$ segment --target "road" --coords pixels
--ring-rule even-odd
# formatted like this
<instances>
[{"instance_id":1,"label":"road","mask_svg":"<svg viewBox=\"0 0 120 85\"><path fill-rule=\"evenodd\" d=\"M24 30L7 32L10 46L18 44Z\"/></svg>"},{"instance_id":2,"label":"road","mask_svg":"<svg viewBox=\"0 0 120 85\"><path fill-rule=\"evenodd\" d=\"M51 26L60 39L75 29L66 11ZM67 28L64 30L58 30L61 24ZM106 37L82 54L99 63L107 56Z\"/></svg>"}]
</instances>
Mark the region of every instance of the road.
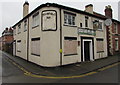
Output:
<instances>
[{"instance_id":1,"label":"road","mask_svg":"<svg viewBox=\"0 0 120 85\"><path fill-rule=\"evenodd\" d=\"M7 57L2 57L4 54L3 55L1 51L0 54L2 54L2 56L0 56L0 59L2 59L2 83L118 83L118 66L120 66L120 64L117 65L103 71L95 73L96 74L89 75L84 77L76 78L61 79L57 79L41 78L33 77L25 75L24 72L14 65L12 64L14 63L9 62Z\"/></svg>"}]
</instances>

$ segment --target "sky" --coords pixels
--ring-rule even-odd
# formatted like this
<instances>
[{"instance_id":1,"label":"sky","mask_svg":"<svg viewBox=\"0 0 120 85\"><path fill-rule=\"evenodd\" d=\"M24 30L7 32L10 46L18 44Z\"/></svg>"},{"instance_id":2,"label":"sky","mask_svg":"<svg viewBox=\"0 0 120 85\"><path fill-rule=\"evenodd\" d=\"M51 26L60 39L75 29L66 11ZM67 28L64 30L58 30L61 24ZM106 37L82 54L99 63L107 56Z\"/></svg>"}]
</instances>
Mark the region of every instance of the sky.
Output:
<instances>
[{"instance_id":1,"label":"sky","mask_svg":"<svg viewBox=\"0 0 120 85\"><path fill-rule=\"evenodd\" d=\"M81 10L85 11L83 10L85 10L85 5L92 4L93 4L93 9L94 11L104 15L104 12L105 6L110 5L112 6L113 12L113 18L117 20L118 20L118 1L120 0L27 0L29 3L29 13L33 10L40 5L48 2L51 3L55 3L67 6ZM8 28L12 26L16 23L23 18L23 5L26 0L0 0L0 37L2 33L5 28L8 27Z\"/></svg>"}]
</instances>

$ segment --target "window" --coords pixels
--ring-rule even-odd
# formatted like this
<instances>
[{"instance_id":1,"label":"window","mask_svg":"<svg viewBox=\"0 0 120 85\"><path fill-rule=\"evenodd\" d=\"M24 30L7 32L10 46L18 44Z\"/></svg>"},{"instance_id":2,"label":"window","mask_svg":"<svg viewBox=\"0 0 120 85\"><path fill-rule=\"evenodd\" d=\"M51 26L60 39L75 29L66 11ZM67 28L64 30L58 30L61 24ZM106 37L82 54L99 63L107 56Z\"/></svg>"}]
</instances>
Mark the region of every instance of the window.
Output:
<instances>
[{"instance_id":1,"label":"window","mask_svg":"<svg viewBox=\"0 0 120 85\"><path fill-rule=\"evenodd\" d=\"M65 13L64 16L64 24L67 25L73 25L74 27L75 23L75 14L71 14Z\"/></svg>"},{"instance_id":2,"label":"window","mask_svg":"<svg viewBox=\"0 0 120 85\"><path fill-rule=\"evenodd\" d=\"M98 29L99 25L99 21L98 20L94 20L96 21L93 21L93 29Z\"/></svg>"},{"instance_id":3,"label":"window","mask_svg":"<svg viewBox=\"0 0 120 85\"><path fill-rule=\"evenodd\" d=\"M88 27L88 17L85 16L85 27Z\"/></svg>"},{"instance_id":4,"label":"window","mask_svg":"<svg viewBox=\"0 0 120 85\"><path fill-rule=\"evenodd\" d=\"M114 33L117 33L117 25L118 24L114 23Z\"/></svg>"},{"instance_id":5,"label":"window","mask_svg":"<svg viewBox=\"0 0 120 85\"><path fill-rule=\"evenodd\" d=\"M17 52L21 52L21 40L18 40L17 43Z\"/></svg>"},{"instance_id":6,"label":"window","mask_svg":"<svg viewBox=\"0 0 120 85\"><path fill-rule=\"evenodd\" d=\"M14 26L14 32L13 30L15 36L16 34L16 28Z\"/></svg>"},{"instance_id":7,"label":"window","mask_svg":"<svg viewBox=\"0 0 120 85\"><path fill-rule=\"evenodd\" d=\"M27 20L25 20L24 23L24 31L28 30L27 29Z\"/></svg>"},{"instance_id":8,"label":"window","mask_svg":"<svg viewBox=\"0 0 120 85\"><path fill-rule=\"evenodd\" d=\"M77 47L78 45L77 41L77 37L64 37L64 55L67 56L72 55L76 55L77 53Z\"/></svg>"},{"instance_id":9,"label":"window","mask_svg":"<svg viewBox=\"0 0 120 85\"><path fill-rule=\"evenodd\" d=\"M21 28L21 24L19 24L18 27L18 35L20 32Z\"/></svg>"},{"instance_id":10,"label":"window","mask_svg":"<svg viewBox=\"0 0 120 85\"><path fill-rule=\"evenodd\" d=\"M118 39L116 39L115 42L115 50L118 51Z\"/></svg>"},{"instance_id":11,"label":"window","mask_svg":"<svg viewBox=\"0 0 120 85\"><path fill-rule=\"evenodd\" d=\"M99 24L98 29L102 30L102 22L99 22Z\"/></svg>"},{"instance_id":12,"label":"window","mask_svg":"<svg viewBox=\"0 0 120 85\"><path fill-rule=\"evenodd\" d=\"M40 56L40 38L39 37L37 38L32 38L31 41L31 54L33 55Z\"/></svg>"},{"instance_id":13,"label":"window","mask_svg":"<svg viewBox=\"0 0 120 85\"><path fill-rule=\"evenodd\" d=\"M34 14L33 17L33 23L31 24L33 24L32 28L33 27L39 26L39 12L38 12Z\"/></svg>"},{"instance_id":14,"label":"window","mask_svg":"<svg viewBox=\"0 0 120 85\"><path fill-rule=\"evenodd\" d=\"M103 39L98 39L96 40L97 48L97 52L104 52L104 46Z\"/></svg>"},{"instance_id":15,"label":"window","mask_svg":"<svg viewBox=\"0 0 120 85\"><path fill-rule=\"evenodd\" d=\"M82 23L80 23L80 27L82 28Z\"/></svg>"}]
</instances>

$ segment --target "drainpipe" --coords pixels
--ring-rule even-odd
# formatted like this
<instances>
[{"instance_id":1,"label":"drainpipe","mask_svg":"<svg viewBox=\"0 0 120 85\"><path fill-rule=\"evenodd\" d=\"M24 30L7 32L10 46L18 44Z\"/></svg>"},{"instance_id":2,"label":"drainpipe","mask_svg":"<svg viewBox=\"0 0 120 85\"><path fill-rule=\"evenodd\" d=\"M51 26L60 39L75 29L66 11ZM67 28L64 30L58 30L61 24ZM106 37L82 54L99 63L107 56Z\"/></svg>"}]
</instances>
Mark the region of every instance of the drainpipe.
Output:
<instances>
[{"instance_id":1,"label":"drainpipe","mask_svg":"<svg viewBox=\"0 0 120 85\"><path fill-rule=\"evenodd\" d=\"M60 11L60 66L62 66L62 25L61 12L61 8L59 9Z\"/></svg>"},{"instance_id":2,"label":"drainpipe","mask_svg":"<svg viewBox=\"0 0 120 85\"><path fill-rule=\"evenodd\" d=\"M28 18L28 27L27 32L28 30L27 35L27 61L29 61L29 16Z\"/></svg>"}]
</instances>

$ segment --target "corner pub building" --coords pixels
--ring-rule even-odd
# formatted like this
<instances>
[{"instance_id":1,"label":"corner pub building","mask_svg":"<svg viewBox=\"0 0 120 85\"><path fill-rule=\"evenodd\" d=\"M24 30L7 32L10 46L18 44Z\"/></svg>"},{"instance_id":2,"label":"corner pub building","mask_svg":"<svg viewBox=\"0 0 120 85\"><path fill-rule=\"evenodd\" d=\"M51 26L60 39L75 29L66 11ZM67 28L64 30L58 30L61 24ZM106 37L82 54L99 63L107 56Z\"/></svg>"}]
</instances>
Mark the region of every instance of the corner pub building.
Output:
<instances>
[{"instance_id":1,"label":"corner pub building","mask_svg":"<svg viewBox=\"0 0 120 85\"><path fill-rule=\"evenodd\" d=\"M14 30L14 46L13 44L14 49L13 53L16 57L20 57L26 60L37 64L41 66L48 67L52 67L70 64L79 62L94 61L94 60L102 58L107 57L107 46L106 31L106 27L104 24L105 18L100 17L93 14L93 5L91 4L86 6L85 11L83 11L76 9L68 7L54 3L49 3L43 4L38 7L30 13L28 14L29 7L29 3L25 2L23 6L23 19L22 19L13 26Z\"/></svg>"}]
</instances>

